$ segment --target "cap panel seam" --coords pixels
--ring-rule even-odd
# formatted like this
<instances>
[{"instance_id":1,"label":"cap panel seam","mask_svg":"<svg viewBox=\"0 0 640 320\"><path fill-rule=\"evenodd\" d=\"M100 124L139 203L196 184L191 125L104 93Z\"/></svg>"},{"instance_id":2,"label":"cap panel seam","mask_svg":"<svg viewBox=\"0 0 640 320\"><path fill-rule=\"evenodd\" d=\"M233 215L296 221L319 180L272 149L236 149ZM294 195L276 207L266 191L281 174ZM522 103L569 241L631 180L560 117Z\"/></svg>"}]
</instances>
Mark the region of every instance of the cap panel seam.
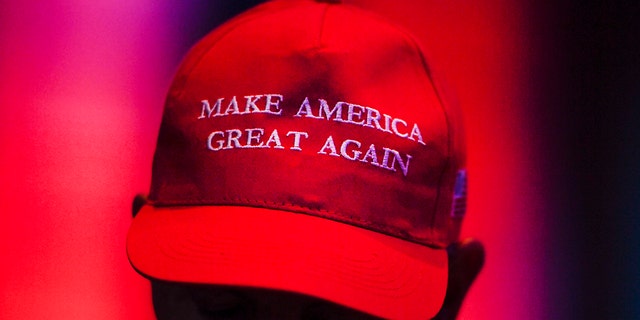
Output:
<instances>
[{"instance_id":1,"label":"cap panel seam","mask_svg":"<svg viewBox=\"0 0 640 320\"><path fill-rule=\"evenodd\" d=\"M196 200L162 201L156 201L148 203L155 207L166 207L179 205L186 206L244 206L255 207L272 210L280 210L284 209L292 213L305 214L337 221L376 232L382 232L390 236L419 244L437 248L436 243L429 243L427 239L420 239L412 236L398 228L394 228L365 219L358 217L353 213L330 210L301 205L283 201L280 202L267 200L257 200L232 196L223 196L220 202L209 202L203 203ZM354 225L355 221L364 225Z\"/></svg>"},{"instance_id":2,"label":"cap panel seam","mask_svg":"<svg viewBox=\"0 0 640 320\"><path fill-rule=\"evenodd\" d=\"M398 28L409 41L419 55L422 65L426 75L429 80L429 83L434 92L439 103L438 104L444 117L447 129L447 148L446 152L445 163L442 167L438 180L438 186L436 194L430 226L433 228L435 224L435 220L437 216L438 208L440 206L443 182L445 181L445 175L451 164L452 158L452 130L451 121L448 113L445 107L444 101L436 85L431 69L430 69L425 56L421 48L413 37Z\"/></svg>"},{"instance_id":3,"label":"cap panel seam","mask_svg":"<svg viewBox=\"0 0 640 320\"><path fill-rule=\"evenodd\" d=\"M444 181L444 178L452 160L451 153L452 155L452 126L441 95L436 85L430 68L421 47L412 35L405 30L393 24L377 15L364 10L360 10L365 14L383 24L403 35L408 44L413 47L418 54L424 71L429 83L435 94L438 100L440 108L445 119L447 130L447 145L445 163L443 166L438 179L438 186L435 199L430 226L432 228L434 227L441 196L441 188Z\"/></svg>"},{"instance_id":4,"label":"cap panel seam","mask_svg":"<svg viewBox=\"0 0 640 320\"><path fill-rule=\"evenodd\" d=\"M325 47L325 45L323 39L325 32L325 28L327 21L327 17L329 9L331 5L332 4L326 4L321 18L320 29L318 36L318 47L321 48Z\"/></svg>"},{"instance_id":5,"label":"cap panel seam","mask_svg":"<svg viewBox=\"0 0 640 320\"><path fill-rule=\"evenodd\" d=\"M445 175L451 164L452 158L452 128L448 113L444 105L444 102L438 89L434 82L435 81L426 62L424 55L420 49L419 52L423 65L435 94L437 98L445 120L447 129L447 151L445 164L443 166L440 174L436 196L433 211L432 220L430 225L433 227L435 225L435 221L440 204L443 184L445 180ZM417 42L413 44L417 47Z\"/></svg>"},{"instance_id":6,"label":"cap panel seam","mask_svg":"<svg viewBox=\"0 0 640 320\"><path fill-rule=\"evenodd\" d=\"M181 84L181 88L173 88L178 90L177 99L184 93L184 88L187 87L187 83L191 77L192 72L200 65L203 60L214 48L218 43L235 30L248 22L261 18L270 16L274 14L274 12L265 12L266 10L255 12L250 10L223 25L226 30L218 30L208 34L212 36L215 35L207 44L208 48L200 54L200 56L189 66L183 66L185 67L189 67L182 72L178 71L178 74L183 74L184 80ZM285 8L288 10L296 6L292 6ZM265 7L267 4L263 4ZM204 39L208 37L206 35ZM189 56L188 52L186 56Z\"/></svg>"}]
</instances>

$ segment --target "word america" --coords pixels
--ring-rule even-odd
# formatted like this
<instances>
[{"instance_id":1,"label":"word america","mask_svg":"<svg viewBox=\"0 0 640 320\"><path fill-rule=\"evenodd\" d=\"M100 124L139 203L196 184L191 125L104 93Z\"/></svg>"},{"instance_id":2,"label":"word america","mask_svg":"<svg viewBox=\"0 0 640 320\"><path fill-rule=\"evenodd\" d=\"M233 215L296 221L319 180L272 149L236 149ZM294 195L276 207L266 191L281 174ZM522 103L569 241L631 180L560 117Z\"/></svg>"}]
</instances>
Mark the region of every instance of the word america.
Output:
<instances>
[{"instance_id":1,"label":"word america","mask_svg":"<svg viewBox=\"0 0 640 320\"><path fill-rule=\"evenodd\" d=\"M376 109L347 102L339 101L331 108L326 100L318 99L319 103L315 114L308 97L305 97L294 117L302 117L329 120L372 128L420 143L425 146L418 124L414 123L409 132L409 124L403 119L393 117L387 114L382 114ZM202 100L202 110L199 119L232 115L244 115L254 113L262 113L281 116L283 111L280 107L280 103L284 100L281 94L265 94L263 95L252 95L244 96L244 108L242 112L238 100L235 95L228 101L226 109L222 111L225 98L219 98L212 106L208 100Z\"/></svg>"}]
</instances>

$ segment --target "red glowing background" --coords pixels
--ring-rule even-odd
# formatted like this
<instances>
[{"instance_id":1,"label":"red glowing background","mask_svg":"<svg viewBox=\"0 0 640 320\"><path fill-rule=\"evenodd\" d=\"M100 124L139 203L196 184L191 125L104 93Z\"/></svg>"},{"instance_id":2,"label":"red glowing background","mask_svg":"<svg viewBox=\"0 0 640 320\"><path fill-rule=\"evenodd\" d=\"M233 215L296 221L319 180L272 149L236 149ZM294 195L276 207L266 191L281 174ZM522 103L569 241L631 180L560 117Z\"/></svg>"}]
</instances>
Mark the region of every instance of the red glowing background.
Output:
<instances>
[{"instance_id":1,"label":"red glowing background","mask_svg":"<svg viewBox=\"0 0 640 320\"><path fill-rule=\"evenodd\" d=\"M203 5L195 1L73 1L49 0L37 2L3 2L0 11L0 148L0 245L3 263L0 267L0 319L153 319L148 283L129 266L125 251L125 236L131 220L130 204L134 195L149 190L151 160L166 90L179 60L193 40L194 24ZM462 236L480 238L487 248L487 264L463 305L460 319L545 319L545 246L546 200L541 148L537 139L530 88L531 58L536 46L525 2L493 0L456 2L446 1L422 1L401 6L392 0L347 1L379 13L414 33L431 55L434 66L444 74L456 92L464 113L467 130L469 185L469 208Z\"/></svg>"}]
</instances>

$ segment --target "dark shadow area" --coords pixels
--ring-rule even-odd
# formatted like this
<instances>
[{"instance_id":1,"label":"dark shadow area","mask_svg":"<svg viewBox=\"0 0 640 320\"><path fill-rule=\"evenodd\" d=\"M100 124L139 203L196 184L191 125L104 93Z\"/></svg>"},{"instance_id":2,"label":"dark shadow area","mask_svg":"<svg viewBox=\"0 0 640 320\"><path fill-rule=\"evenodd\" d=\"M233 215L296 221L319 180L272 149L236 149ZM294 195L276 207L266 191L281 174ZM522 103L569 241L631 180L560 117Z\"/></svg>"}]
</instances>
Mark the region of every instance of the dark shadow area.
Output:
<instances>
[{"instance_id":1,"label":"dark shadow area","mask_svg":"<svg viewBox=\"0 0 640 320\"><path fill-rule=\"evenodd\" d=\"M538 7L538 17L531 22L538 26L540 41L544 49L536 61L539 72L536 81L540 95L540 121L548 147L551 204L555 208L549 219L553 245L549 250L549 304L554 314L551 318L579 319L634 319L640 317L640 242L638 238L640 227L639 211L640 207L640 76L640 3L629 1L563 1Z\"/></svg>"}]
</instances>

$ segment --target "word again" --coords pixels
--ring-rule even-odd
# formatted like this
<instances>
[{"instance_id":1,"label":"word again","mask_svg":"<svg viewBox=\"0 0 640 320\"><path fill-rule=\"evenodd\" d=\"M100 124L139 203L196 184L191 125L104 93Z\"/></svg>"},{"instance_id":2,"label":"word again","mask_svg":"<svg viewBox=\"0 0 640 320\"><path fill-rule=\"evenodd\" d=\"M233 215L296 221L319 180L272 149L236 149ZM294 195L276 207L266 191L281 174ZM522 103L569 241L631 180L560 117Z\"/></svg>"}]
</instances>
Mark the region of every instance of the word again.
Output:
<instances>
[{"instance_id":1,"label":"word again","mask_svg":"<svg viewBox=\"0 0 640 320\"><path fill-rule=\"evenodd\" d=\"M356 140L348 139L344 140L340 146L339 154L332 136L329 136L323 146L318 153L337 157L342 157L348 160L354 161L358 161L371 164L371 165L392 171L396 171L396 165L399 167L405 177L407 176L410 161L412 157L411 155L407 154L405 160L398 151L384 147L382 148L383 152L381 153L377 151L375 145L371 144L366 150L362 148L362 144Z\"/></svg>"}]
</instances>

